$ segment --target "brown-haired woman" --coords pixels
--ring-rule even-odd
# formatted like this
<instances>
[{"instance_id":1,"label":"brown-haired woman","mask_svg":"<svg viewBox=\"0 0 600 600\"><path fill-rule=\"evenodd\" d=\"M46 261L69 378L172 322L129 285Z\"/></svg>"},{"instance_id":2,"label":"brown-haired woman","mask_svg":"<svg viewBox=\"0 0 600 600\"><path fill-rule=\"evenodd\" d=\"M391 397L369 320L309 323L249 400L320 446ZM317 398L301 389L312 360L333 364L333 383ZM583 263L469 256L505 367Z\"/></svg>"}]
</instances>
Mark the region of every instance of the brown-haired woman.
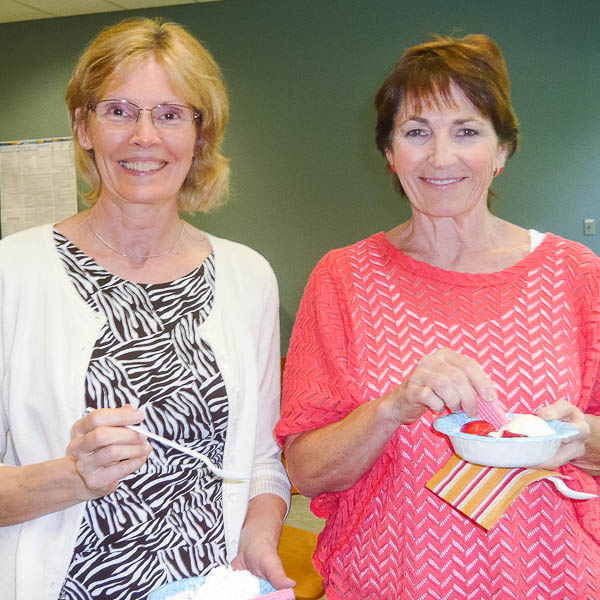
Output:
<instances>
[{"instance_id":1,"label":"brown-haired woman","mask_svg":"<svg viewBox=\"0 0 600 600\"><path fill-rule=\"evenodd\" d=\"M91 184L86 196L92 207L62 222L14 234L0 243L2 371L0 449L0 569L4 597L19 599L142 599L165 582L203 574L221 563L249 569L279 588L291 586L277 555L278 538L289 497L289 484L271 433L279 412L279 357L278 294L275 276L265 259L247 247L212 236L181 220L179 211L206 211L223 200L230 170L220 148L228 116L228 101L220 71L209 53L182 26L151 19L130 19L103 31L87 48L77 64L67 94L79 169ZM202 462L158 443L151 447L144 435L126 427L141 424L148 430L199 451L234 475L223 480L213 475Z\"/></svg>"},{"instance_id":2,"label":"brown-haired woman","mask_svg":"<svg viewBox=\"0 0 600 600\"><path fill-rule=\"evenodd\" d=\"M564 498L545 480L527 487L488 533L425 488L425 484L453 455L447 440L432 432L432 422L442 411L477 413L477 402L499 399L507 410L569 421L580 433L562 446L547 465L571 476L574 486L597 494L600 463L600 399L598 371L600 362L600 261L589 249L552 234L528 230L493 216L488 207L490 185L517 147L519 130L510 99L509 80L499 48L485 35L470 35L460 39L442 37L406 50L377 94L377 144L412 207L409 221L348 247L330 252L316 267L305 290L287 356L282 413L276 432L285 449L291 479L301 492L313 498L312 511L327 520L314 559L325 580L328 600L483 598L600 598L600 513L597 500L575 501Z\"/></svg>"}]
</instances>

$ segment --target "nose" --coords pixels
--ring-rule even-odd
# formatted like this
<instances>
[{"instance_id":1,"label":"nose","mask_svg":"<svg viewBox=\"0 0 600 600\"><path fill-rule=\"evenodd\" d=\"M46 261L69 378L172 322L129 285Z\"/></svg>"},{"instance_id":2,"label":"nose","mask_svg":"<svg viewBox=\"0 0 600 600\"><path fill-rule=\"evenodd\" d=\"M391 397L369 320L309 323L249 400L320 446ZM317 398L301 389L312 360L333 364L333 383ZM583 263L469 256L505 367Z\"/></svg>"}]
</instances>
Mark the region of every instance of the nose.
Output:
<instances>
[{"instance_id":1,"label":"nose","mask_svg":"<svg viewBox=\"0 0 600 600\"><path fill-rule=\"evenodd\" d=\"M455 150L453 141L449 136L443 135L434 135L431 140L429 146L429 153L428 160L431 165L436 168L443 168L453 164L455 157Z\"/></svg>"},{"instance_id":2,"label":"nose","mask_svg":"<svg viewBox=\"0 0 600 600\"><path fill-rule=\"evenodd\" d=\"M134 123L131 131L130 142L134 144L140 145L145 147L150 146L160 141L160 136L153 122L151 111L146 109L141 109L137 121Z\"/></svg>"}]
</instances>

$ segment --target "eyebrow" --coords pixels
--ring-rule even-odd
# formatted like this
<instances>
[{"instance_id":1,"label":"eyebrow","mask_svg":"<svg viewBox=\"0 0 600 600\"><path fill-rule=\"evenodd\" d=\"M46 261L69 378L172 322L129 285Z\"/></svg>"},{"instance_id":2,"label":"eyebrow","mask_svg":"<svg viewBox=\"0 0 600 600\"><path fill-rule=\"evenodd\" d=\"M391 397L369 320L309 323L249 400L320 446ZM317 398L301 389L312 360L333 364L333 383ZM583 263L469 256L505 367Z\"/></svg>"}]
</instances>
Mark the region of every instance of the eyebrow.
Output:
<instances>
[{"instance_id":1,"label":"eyebrow","mask_svg":"<svg viewBox=\"0 0 600 600\"><path fill-rule=\"evenodd\" d=\"M461 119L457 119L452 122L455 125L462 125L466 123L476 122L480 123L482 120L478 117L474 116L467 118ZM415 121L419 123L425 124L429 124L429 120L423 117L418 116L414 115L416 116L411 116L403 120L401 124L411 121Z\"/></svg>"}]
</instances>

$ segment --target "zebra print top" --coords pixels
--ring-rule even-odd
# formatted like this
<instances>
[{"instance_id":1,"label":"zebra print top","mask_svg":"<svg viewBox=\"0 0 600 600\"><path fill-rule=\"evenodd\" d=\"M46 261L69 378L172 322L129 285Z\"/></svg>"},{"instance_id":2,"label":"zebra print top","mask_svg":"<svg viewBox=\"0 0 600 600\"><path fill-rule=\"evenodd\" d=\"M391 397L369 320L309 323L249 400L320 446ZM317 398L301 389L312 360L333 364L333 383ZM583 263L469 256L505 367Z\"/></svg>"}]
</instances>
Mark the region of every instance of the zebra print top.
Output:
<instances>
[{"instance_id":1,"label":"zebra print top","mask_svg":"<svg viewBox=\"0 0 600 600\"><path fill-rule=\"evenodd\" d=\"M93 408L118 407L128 403L143 409L145 413L144 427L205 454L218 464L222 463L228 415L228 401L223 380L211 349L195 332L210 312L214 296L214 256L210 256L192 272L171 282L158 284L139 284L123 280L109 273L55 230L54 237L62 261L77 291L90 306L106 315L107 320L96 342L87 373L85 394L87 406ZM88 503L66 579L58 600L118 600L142 600L156 587L181 578L204 574L216 565L226 563L221 481L213 477L199 461L154 443L154 450L143 467L122 481L114 493Z\"/></svg>"}]
</instances>

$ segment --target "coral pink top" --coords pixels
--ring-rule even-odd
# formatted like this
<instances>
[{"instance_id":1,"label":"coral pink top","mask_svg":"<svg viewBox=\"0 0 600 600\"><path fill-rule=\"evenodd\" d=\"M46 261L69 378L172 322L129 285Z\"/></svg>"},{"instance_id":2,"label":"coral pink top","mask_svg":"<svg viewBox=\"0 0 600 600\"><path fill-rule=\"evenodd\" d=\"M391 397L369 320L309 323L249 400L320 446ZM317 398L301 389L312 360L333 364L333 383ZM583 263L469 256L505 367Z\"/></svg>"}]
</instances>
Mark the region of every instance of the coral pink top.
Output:
<instances>
[{"instance_id":1,"label":"coral pink top","mask_svg":"<svg viewBox=\"0 0 600 600\"><path fill-rule=\"evenodd\" d=\"M549 234L533 252L511 267L496 273L478 274L451 272L414 260L395 248L382 232L349 247L333 251L320 261L310 278L298 314L286 362L282 416L276 428L278 439L338 421L358 406L388 392L409 374L420 357L446 346L476 359L493 379L504 407L511 412L529 412L564 397L586 412L600 414L600 390L597 385L600 351L600 259L584 246ZM328 600L396 600L480 598L503 600L514 598L600 599L600 513L598 500L576 501L561 496L548 481L530 484L488 533L425 488L426 482L453 454L446 439L433 431L431 424L436 415L428 412L413 425L400 427L371 469L350 490L322 495L312 501L312 512L327 519L313 561L325 579ZM598 481L570 465L561 470L573 477L570 486L600 494Z\"/></svg>"}]
</instances>

